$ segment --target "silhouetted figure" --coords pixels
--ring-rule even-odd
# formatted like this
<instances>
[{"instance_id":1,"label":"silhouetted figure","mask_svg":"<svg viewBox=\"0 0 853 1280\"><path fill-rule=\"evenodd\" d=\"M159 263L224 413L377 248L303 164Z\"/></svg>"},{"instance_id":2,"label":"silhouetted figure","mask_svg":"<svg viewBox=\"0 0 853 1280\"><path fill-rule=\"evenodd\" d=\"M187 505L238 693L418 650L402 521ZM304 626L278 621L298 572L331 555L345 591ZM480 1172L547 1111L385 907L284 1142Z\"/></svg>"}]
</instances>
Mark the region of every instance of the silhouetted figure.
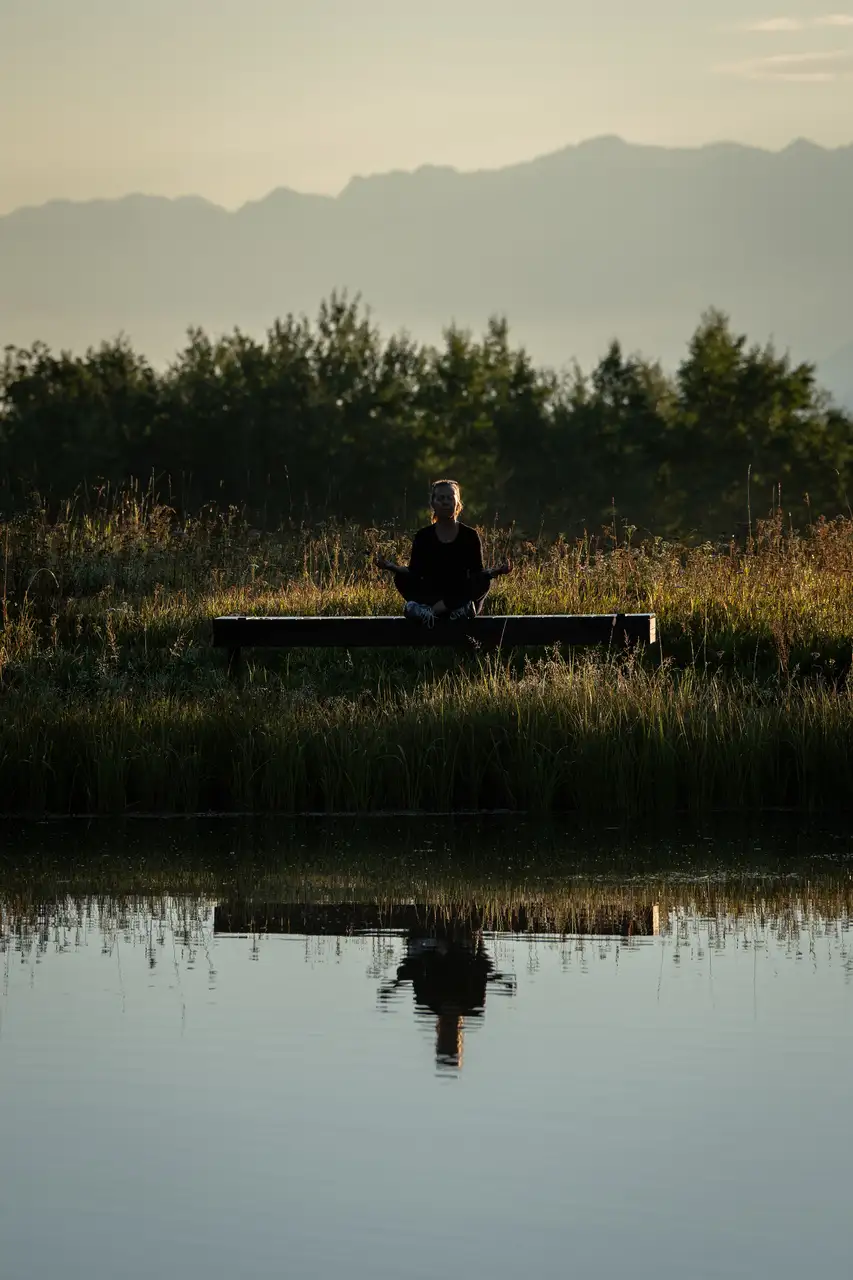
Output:
<instances>
[{"instance_id":1,"label":"silhouetted figure","mask_svg":"<svg viewBox=\"0 0 853 1280\"><path fill-rule=\"evenodd\" d=\"M462 509L460 485L454 480L436 480L431 486L430 501L433 517L432 524L419 530L414 537L409 566L399 565L380 554L375 558L378 568L394 573L395 586L406 601L404 613L409 620L432 628L438 619L457 623L472 621L481 610L492 579L512 571L509 560L490 570L484 567L481 541L477 531L459 520Z\"/></svg>"},{"instance_id":2,"label":"silhouetted figure","mask_svg":"<svg viewBox=\"0 0 853 1280\"><path fill-rule=\"evenodd\" d=\"M468 921L461 921L437 922L434 929L427 928L409 933L405 958L398 968L396 979L380 988L380 1000L386 1000L404 983L411 982L417 1012L431 1011L436 1017L436 1063L439 1068L460 1069L463 1059L465 1018L478 1020L483 1017L488 984L495 983L510 993L515 990L515 977L497 972L486 950L480 929Z\"/></svg>"}]
</instances>

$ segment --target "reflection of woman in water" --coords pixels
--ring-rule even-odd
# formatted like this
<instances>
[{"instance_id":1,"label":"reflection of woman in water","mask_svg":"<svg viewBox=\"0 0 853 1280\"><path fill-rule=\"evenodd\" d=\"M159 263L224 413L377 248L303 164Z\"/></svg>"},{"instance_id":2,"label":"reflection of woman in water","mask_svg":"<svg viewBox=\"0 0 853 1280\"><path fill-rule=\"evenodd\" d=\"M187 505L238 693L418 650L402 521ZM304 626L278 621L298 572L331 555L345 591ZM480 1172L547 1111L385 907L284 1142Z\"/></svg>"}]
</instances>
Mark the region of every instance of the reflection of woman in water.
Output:
<instances>
[{"instance_id":1,"label":"reflection of woman in water","mask_svg":"<svg viewBox=\"0 0 853 1280\"><path fill-rule=\"evenodd\" d=\"M463 1055L464 1018L482 1018L488 983L497 983L505 990L515 990L515 976L498 973L485 948L481 931L467 922L463 924L457 921L431 931L411 931L408 936L406 954L394 980L380 988L380 1000L387 1000L404 982L411 982L417 1011L429 1010L436 1015L436 1063L443 1067L461 1067Z\"/></svg>"}]
</instances>

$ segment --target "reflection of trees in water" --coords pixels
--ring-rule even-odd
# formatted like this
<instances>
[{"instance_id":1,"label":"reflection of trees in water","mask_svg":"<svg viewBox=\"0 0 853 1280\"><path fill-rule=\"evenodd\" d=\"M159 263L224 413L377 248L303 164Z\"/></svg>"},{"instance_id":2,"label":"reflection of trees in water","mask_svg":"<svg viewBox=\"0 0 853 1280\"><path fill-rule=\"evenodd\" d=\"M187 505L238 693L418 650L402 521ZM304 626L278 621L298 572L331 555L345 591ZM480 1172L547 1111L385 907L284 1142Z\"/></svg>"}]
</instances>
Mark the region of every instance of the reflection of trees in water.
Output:
<instances>
[{"instance_id":1,"label":"reflection of trees in water","mask_svg":"<svg viewBox=\"0 0 853 1280\"><path fill-rule=\"evenodd\" d=\"M411 983L417 1014L435 1016L436 1041L435 1052L437 1065L442 1068L459 1069L463 1064L465 1020L476 1022L483 1019L488 986L492 985L506 993L514 993L516 984L515 976L497 971L476 921L467 919L437 921L433 927L411 930L406 939L406 951L395 978L380 988L379 999L383 1005L404 985Z\"/></svg>"}]
</instances>

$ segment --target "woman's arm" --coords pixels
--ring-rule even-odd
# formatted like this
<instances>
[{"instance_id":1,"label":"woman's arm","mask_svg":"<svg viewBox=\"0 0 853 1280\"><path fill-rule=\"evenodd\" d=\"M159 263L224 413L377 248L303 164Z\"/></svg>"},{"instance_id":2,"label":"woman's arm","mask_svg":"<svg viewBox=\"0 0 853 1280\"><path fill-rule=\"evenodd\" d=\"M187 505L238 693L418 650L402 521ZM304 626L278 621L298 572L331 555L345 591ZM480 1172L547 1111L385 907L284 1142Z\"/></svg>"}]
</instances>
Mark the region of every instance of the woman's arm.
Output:
<instances>
[{"instance_id":1,"label":"woman's arm","mask_svg":"<svg viewBox=\"0 0 853 1280\"><path fill-rule=\"evenodd\" d=\"M473 571L484 574L486 578L491 579L510 573L512 570L512 563L508 558L495 567L488 568L484 568L482 554L482 544L477 533L477 544L476 553L478 561L478 568Z\"/></svg>"},{"instance_id":2,"label":"woman's arm","mask_svg":"<svg viewBox=\"0 0 853 1280\"><path fill-rule=\"evenodd\" d=\"M420 532L413 539L408 566L399 564L391 560L380 553L376 554L375 563L379 569L392 572L396 574L406 574L421 578L423 574L425 557L423 539Z\"/></svg>"},{"instance_id":3,"label":"woman's arm","mask_svg":"<svg viewBox=\"0 0 853 1280\"><path fill-rule=\"evenodd\" d=\"M485 576L491 579L511 573L513 569L512 563L508 558L500 564L494 567L484 570Z\"/></svg>"},{"instance_id":4,"label":"woman's arm","mask_svg":"<svg viewBox=\"0 0 853 1280\"><path fill-rule=\"evenodd\" d=\"M407 574L409 571L408 567L400 565L378 552L375 558L376 566L381 570L397 573L402 573Z\"/></svg>"}]
</instances>

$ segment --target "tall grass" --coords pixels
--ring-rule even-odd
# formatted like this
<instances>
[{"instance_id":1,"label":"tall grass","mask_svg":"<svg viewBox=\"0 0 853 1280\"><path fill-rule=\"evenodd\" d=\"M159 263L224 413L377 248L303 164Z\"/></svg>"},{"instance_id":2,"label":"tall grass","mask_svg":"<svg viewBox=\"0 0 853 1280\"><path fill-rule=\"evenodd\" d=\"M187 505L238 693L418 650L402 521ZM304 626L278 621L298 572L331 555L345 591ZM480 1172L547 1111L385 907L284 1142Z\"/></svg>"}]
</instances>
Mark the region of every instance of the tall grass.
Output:
<instances>
[{"instance_id":1,"label":"tall grass","mask_svg":"<svg viewBox=\"0 0 853 1280\"><path fill-rule=\"evenodd\" d=\"M853 795L853 691L848 680L853 629L853 520L818 522L803 535L783 528L780 518L764 523L749 544L685 548L659 542L634 546L616 530L596 538L516 543L510 530L483 530L488 559L513 554L517 572L496 585L488 606L496 612L655 611L662 644L627 661L614 655L516 654L490 658L450 651L252 653L241 688L227 682L221 655L210 648L210 619L218 613L383 613L399 611L400 600L371 564L376 547L404 556L407 539L377 528L284 529L272 534L246 527L234 510L184 520L129 491L86 510L70 505L52 519L43 507L0 527L0 810L21 812L434 810L490 808L645 813L774 807L845 808Z\"/></svg>"}]
</instances>

